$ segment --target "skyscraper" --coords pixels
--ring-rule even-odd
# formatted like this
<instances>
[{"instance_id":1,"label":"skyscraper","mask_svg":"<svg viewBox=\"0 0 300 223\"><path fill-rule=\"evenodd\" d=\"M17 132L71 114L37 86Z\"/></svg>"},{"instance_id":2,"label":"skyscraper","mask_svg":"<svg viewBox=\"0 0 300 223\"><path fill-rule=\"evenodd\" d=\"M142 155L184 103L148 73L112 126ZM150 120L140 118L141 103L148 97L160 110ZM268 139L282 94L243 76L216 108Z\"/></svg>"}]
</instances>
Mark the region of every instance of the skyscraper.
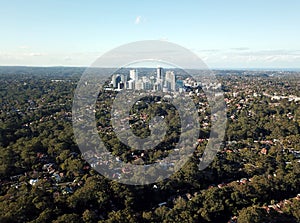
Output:
<instances>
[{"instance_id":1,"label":"skyscraper","mask_svg":"<svg viewBox=\"0 0 300 223\"><path fill-rule=\"evenodd\" d=\"M111 83L113 88L116 88L121 89L125 86L124 84L126 83L126 79L127 79L126 75L120 74L122 75L118 74L114 74L112 75L112 79Z\"/></svg>"},{"instance_id":2,"label":"skyscraper","mask_svg":"<svg viewBox=\"0 0 300 223\"><path fill-rule=\"evenodd\" d=\"M120 75L121 78L121 82L124 83L127 81L127 75L123 74Z\"/></svg>"},{"instance_id":3,"label":"skyscraper","mask_svg":"<svg viewBox=\"0 0 300 223\"><path fill-rule=\"evenodd\" d=\"M131 70L130 71L130 79L135 81L138 80L138 70L134 69L133 69Z\"/></svg>"},{"instance_id":4,"label":"skyscraper","mask_svg":"<svg viewBox=\"0 0 300 223\"><path fill-rule=\"evenodd\" d=\"M162 80L163 68L159 67L157 69L157 80Z\"/></svg>"},{"instance_id":5,"label":"skyscraper","mask_svg":"<svg viewBox=\"0 0 300 223\"><path fill-rule=\"evenodd\" d=\"M167 71L165 77L165 85L168 89L170 91L175 91L176 89L176 80L175 75L173 71Z\"/></svg>"},{"instance_id":6,"label":"skyscraper","mask_svg":"<svg viewBox=\"0 0 300 223\"><path fill-rule=\"evenodd\" d=\"M127 89L131 90L135 88L135 81L134 80L130 80L126 82L126 89Z\"/></svg>"},{"instance_id":7,"label":"skyscraper","mask_svg":"<svg viewBox=\"0 0 300 223\"><path fill-rule=\"evenodd\" d=\"M113 74L112 77L112 82L111 80L112 86L113 88L117 88L119 83L121 82L121 78L119 74Z\"/></svg>"}]
</instances>

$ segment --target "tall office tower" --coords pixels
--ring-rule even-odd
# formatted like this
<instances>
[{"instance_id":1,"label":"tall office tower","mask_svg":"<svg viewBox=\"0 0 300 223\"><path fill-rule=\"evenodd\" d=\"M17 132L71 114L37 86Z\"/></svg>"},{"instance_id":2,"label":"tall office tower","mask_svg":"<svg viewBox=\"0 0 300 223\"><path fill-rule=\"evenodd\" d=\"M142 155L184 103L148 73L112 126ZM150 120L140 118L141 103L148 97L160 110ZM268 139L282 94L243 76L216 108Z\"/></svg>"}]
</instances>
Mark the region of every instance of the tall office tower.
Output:
<instances>
[{"instance_id":1,"label":"tall office tower","mask_svg":"<svg viewBox=\"0 0 300 223\"><path fill-rule=\"evenodd\" d=\"M113 73L111 83L113 88L117 87L116 86L116 75L114 74Z\"/></svg>"},{"instance_id":2,"label":"tall office tower","mask_svg":"<svg viewBox=\"0 0 300 223\"><path fill-rule=\"evenodd\" d=\"M132 90L135 89L135 81L133 80L128 80L130 81L126 82L126 89Z\"/></svg>"},{"instance_id":3,"label":"tall office tower","mask_svg":"<svg viewBox=\"0 0 300 223\"><path fill-rule=\"evenodd\" d=\"M112 77L112 81L111 81L113 88L117 88L119 83L121 82L121 78L119 74L113 74Z\"/></svg>"},{"instance_id":4,"label":"tall office tower","mask_svg":"<svg viewBox=\"0 0 300 223\"><path fill-rule=\"evenodd\" d=\"M173 71L167 71L165 77L165 85L168 89L168 90L172 91L176 91L176 80L175 75Z\"/></svg>"},{"instance_id":5,"label":"tall office tower","mask_svg":"<svg viewBox=\"0 0 300 223\"><path fill-rule=\"evenodd\" d=\"M131 70L130 71L130 79L132 80L136 80L134 81L138 80L138 70L134 69L133 69Z\"/></svg>"},{"instance_id":6,"label":"tall office tower","mask_svg":"<svg viewBox=\"0 0 300 223\"><path fill-rule=\"evenodd\" d=\"M113 88L118 88L120 82L122 82L122 76L121 78L122 74L120 77L120 74L113 74L111 78L111 81Z\"/></svg>"},{"instance_id":7,"label":"tall office tower","mask_svg":"<svg viewBox=\"0 0 300 223\"><path fill-rule=\"evenodd\" d=\"M123 74L119 75L121 76L121 82L125 83L127 80L127 75Z\"/></svg>"},{"instance_id":8,"label":"tall office tower","mask_svg":"<svg viewBox=\"0 0 300 223\"><path fill-rule=\"evenodd\" d=\"M157 69L157 80L162 80L163 68L159 67Z\"/></svg>"},{"instance_id":9,"label":"tall office tower","mask_svg":"<svg viewBox=\"0 0 300 223\"><path fill-rule=\"evenodd\" d=\"M143 85L143 90L152 90L152 86L150 78L149 78L145 76L141 78Z\"/></svg>"}]
</instances>

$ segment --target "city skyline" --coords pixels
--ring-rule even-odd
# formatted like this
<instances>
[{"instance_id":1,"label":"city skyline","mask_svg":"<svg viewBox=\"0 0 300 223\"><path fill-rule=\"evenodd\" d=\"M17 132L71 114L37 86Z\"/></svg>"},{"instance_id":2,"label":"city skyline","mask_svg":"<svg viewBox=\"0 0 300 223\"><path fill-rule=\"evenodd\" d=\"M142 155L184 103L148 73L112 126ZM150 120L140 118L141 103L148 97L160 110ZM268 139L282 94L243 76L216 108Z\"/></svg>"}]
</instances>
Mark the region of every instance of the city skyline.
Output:
<instances>
[{"instance_id":1,"label":"city skyline","mask_svg":"<svg viewBox=\"0 0 300 223\"><path fill-rule=\"evenodd\" d=\"M164 71L163 67L157 67L155 75L150 76L140 76L138 70L139 69L129 69L129 73L123 74L116 73L112 75L110 84L113 89L118 90L126 89L129 90L143 90L150 91L177 92L175 91L183 92L183 86L179 86L179 83L177 83L176 76L173 71L169 70Z\"/></svg>"}]
</instances>

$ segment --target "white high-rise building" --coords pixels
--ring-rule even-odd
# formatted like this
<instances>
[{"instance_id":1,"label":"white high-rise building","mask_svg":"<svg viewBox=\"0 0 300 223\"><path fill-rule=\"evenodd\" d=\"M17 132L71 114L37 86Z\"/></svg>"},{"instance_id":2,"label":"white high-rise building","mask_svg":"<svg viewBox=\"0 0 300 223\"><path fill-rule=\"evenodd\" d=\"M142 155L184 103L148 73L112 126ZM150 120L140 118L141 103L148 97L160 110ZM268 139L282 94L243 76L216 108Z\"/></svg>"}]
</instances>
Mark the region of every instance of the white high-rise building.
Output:
<instances>
[{"instance_id":1,"label":"white high-rise building","mask_svg":"<svg viewBox=\"0 0 300 223\"><path fill-rule=\"evenodd\" d=\"M141 79L143 84L143 90L152 90L152 88L151 79L147 77L143 76L145 77L141 77L143 78Z\"/></svg>"},{"instance_id":2,"label":"white high-rise building","mask_svg":"<svg viewBox=\"0 0 300 223\"><path fill-rule=\"evenodd\" d=\"M127 80L127 75L123 74L120 75L121 79L121 82L125 84L125 83Z\"/></svg>"},{"instance_id":3,"label":"white high-rise building","mask_svg":"<svg viewBox=\"0 0 300 223\"><path fill-rule=\"evenodd\" d=\"M128 75L120 74L113 74L112 77L111 83L113 88L121 89L126 88L127 76Z\"/></svg>"},{"instance_id":4,"label":"white high-rise building","mask_svg":"<svg viewBox=\"0 0 300 223\"><path fill-rule=\"evenodd\" d=\"M170 91L176 91L176 80L175 75L173 71L167 71L165 77L165 85L168 89Z\"/></svg>"},{"instance_id":5,"label":"white high-rise building","mask_svg":"<svg viewBox=\"0 0 300 223\"><path fill-rule=\"evenodd\" d=\"M126 82L126 89L132 90L135 89L135 81L133 80L128 80L130 81Z\"/></svg>"},{"instance_id":6,"label":"white high-rise building","mask_svg":"<svg viewBox=\"0 0 300 223\"><path fill-rule=\"evenodd\" d=\"M130 71L130 79L135 81L138 80L138 70L134 69L133 69L131 70Z\"/></svg>"},{"instance_id":7,"label":"white high-rise building","mask_svg":"<svg viewBox=\"0 0 300 223\"><path fill-rule=\"evenodd\" d=\"M113 74L112 77L112 82L111 80L112 86L113 88L117 88L119 83L121 82L121 78L119 74Z\"/></svg>"}]
</instances>

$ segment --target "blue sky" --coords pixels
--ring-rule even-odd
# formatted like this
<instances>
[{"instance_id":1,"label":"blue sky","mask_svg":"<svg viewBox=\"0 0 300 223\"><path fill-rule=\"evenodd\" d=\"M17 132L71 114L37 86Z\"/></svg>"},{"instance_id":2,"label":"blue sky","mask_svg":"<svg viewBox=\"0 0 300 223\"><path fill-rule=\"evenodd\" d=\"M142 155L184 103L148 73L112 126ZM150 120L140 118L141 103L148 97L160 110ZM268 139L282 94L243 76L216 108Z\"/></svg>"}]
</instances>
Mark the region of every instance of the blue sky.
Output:
<instances>
[{"instance_id":1,"label":"blue sky","mask_svg":"<svg viewBox=\"0 0 300 223\"><path fill-rule=\"evenodd\" d=\"M1 28L0 43L0 65L23 65L46 66L60 65L71 66L89 65L98 57L111 49L120 45L139 40L160 39L176 43L194 51L210 68L300 68L300 0L247 0L243 1L223 0L173 1L133 1L51 0L33 0L21 1L12 0L0 2L0 24Z\"/></svg>"}]
</instances>

